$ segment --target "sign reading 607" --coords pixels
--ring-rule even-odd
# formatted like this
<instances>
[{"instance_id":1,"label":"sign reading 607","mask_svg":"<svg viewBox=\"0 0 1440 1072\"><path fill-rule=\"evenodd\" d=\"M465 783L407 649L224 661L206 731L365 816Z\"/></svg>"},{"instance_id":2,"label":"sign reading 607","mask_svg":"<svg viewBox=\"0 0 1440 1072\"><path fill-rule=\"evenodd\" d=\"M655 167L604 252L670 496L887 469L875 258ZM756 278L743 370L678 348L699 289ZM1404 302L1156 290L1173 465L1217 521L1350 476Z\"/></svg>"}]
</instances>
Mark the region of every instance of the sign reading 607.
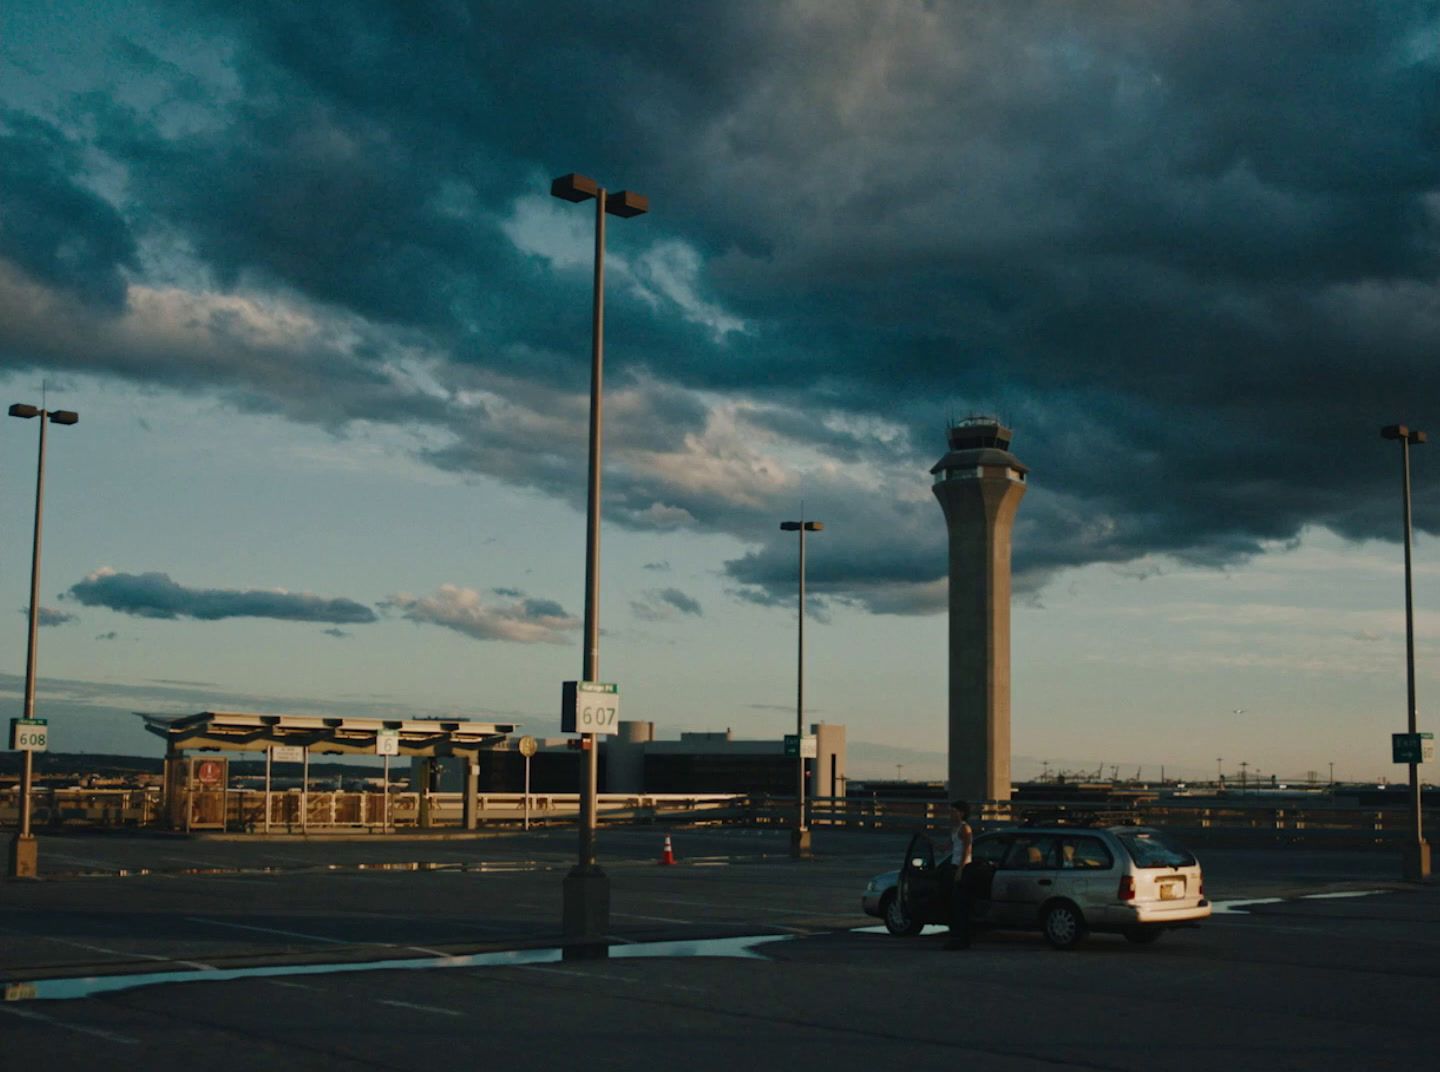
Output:
<instances>
[{"instance_id":1,"label":"sign reading 607","mask_svg":"<svg viewBox=\"0 0 1440 1072\"><path fill-rule=\"evenodd\" d=\"M618 685L611 683L569 681L563 683L562 708L562 733L612 734L617 732L620 703Z\"/></svg>"}]
</instances>

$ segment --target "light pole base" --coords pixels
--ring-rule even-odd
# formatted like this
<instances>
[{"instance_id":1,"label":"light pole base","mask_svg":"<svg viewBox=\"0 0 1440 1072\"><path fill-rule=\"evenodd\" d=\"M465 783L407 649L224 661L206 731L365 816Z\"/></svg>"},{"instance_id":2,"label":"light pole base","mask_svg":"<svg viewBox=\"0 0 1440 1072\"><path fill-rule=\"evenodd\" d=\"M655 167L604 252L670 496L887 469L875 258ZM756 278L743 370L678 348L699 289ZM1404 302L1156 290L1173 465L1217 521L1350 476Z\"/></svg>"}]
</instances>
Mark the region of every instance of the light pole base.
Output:
<instances>
[{"instance_id":1,"label":"light pole base","mask_svg":"<svg viewBox=\"0 0 1440 1072\"><path fill-rule=\"evenodd\" d=\"M16 834L11 842L8 857L8 878L38 878L38 846L34 835L26 834Z\"/></svg>"},{"instance_id":2,"label":"light pole base","mask_svg":"<svg viewBox=\"0 0 1440 1072\"><path fill-rule=\"evenodd\" d=\"M1423 882L1431 877L1431 849L1427 841L1406 844L1403 856L1403 876L1406 881Z\"/></svg>"},{"instance_id":3,"label":"light pole base","mask_svg":"<svg viewBox=\"0 0 1440 1072\"><path fill-rule=\"evenodd\" d=\"M610 914L610 880L600 867L584 868L577 866L563 880L563 959L600 959L608 956L607 934Z\"/></svg>"},{"instance_id":4,"label":"light pole base","mask_svg":"<svg viewBox=\"0 0 1440 1072\"><path fill-rule=\"evenodd\" d=\"M813 859L811 829L791 829L791 854L794 859L801 860Z\"/></svg>"}]
</instances>

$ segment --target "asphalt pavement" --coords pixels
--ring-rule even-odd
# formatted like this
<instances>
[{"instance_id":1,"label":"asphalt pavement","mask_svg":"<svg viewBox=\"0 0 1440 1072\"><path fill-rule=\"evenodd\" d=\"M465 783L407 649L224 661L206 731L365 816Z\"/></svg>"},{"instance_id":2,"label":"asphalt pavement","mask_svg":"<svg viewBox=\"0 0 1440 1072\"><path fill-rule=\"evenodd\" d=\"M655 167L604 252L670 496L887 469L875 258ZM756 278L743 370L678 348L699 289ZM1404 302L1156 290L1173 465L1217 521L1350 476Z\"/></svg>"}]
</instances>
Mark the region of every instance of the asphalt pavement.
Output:
<instances>
[{"instance_id":1,"label":"asphalt pavement","mask_svg":"<svg viewBox=\"0 0 1440 1072\"><path fill-rule=\"evenodd\" d=\"M943 953L939 935L894 939L858 910L865 879L899 864L903 834L817 831L815 861L790 861L785 831L646 827L601 831L602 861L612 879L612 958L566 962L559 951L560 881L575 856L573 829L463 839L323 841L189 839L91 834L41 838L42 880L0 884L0 1054L55 1069L203 1063L207 1068L425 1068L461 1059L528 1068L791 1068L799 1061L837 1067L1143 1069L1429 1067L1436 1048L1429 1022L1440 995L1440 892L1396 882L1400 862L1385 853L1272 850L1202 851L1208 895L1223 909L1203 926L1143 948L1098 935L1070 954L1051 951L1036 934L984 933L969 952ZM681 861L671 868L657 863L667 831Z\"/></svg>"}]
</instances>

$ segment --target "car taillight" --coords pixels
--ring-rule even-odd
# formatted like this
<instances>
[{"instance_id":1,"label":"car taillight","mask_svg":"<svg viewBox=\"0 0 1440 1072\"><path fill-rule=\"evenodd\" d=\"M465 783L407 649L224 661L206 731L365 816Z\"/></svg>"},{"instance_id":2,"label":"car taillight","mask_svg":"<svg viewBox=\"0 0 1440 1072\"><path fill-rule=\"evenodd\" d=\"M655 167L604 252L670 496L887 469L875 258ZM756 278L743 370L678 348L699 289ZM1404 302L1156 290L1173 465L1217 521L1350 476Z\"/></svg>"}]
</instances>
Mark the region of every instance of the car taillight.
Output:
<instances>
[{"instance_id":1,"label":"car taillight","mask_svg":"<svg viewBox=\"0 0 1440 1072\"><path fill-rule=\"evenodd\" d=\"M1203 899L1205 895L1205 891L1204 882L1202 877L1199 884L1199 896Z\"/></svg>"},{"instance_id":2,"label":"car taillight","mask_svg":"<svg viewBox=\"0 0 1440 1072\"><path fill-rule=\"evenodd\" d=\"M1136 895L1136 890L1133 876L1125 875L1120 880L1117 895L1118 899L1122 901L1127 901L1134 900Z\"/></svg>"}]
</instances>

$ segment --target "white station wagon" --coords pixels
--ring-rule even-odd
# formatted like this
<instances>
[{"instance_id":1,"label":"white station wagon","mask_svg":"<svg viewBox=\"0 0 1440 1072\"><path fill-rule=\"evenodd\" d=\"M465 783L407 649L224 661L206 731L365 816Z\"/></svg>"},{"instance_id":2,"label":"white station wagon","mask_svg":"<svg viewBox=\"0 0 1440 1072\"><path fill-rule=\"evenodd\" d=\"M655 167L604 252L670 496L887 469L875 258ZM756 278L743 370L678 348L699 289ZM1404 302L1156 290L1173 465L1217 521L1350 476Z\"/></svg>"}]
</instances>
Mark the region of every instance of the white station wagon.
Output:
<instances>
[{"instance_id":1,"label":"white station wagon","mask_svg":"<svg viewBox=\"0 0 1440 1072\"><path fill-rule=\"evenodd\" d=\"M1160 830L1133 826L1036 826L992 831L974 838L972 871L966 871L972 890L973 926L1039 930L1055 949L1073 949L1090 931L1118 933L1138 945L1153 942L1167 929L1193 925L1211 915L1199 863L1193 855ZM892 935L916 935L926 923L946 924L953 871L948 852L937 857L935 841L922 832L912 838L901 869L874 877L864 893L862 909L881 918Z\"/></svg>"}]
</instances>

